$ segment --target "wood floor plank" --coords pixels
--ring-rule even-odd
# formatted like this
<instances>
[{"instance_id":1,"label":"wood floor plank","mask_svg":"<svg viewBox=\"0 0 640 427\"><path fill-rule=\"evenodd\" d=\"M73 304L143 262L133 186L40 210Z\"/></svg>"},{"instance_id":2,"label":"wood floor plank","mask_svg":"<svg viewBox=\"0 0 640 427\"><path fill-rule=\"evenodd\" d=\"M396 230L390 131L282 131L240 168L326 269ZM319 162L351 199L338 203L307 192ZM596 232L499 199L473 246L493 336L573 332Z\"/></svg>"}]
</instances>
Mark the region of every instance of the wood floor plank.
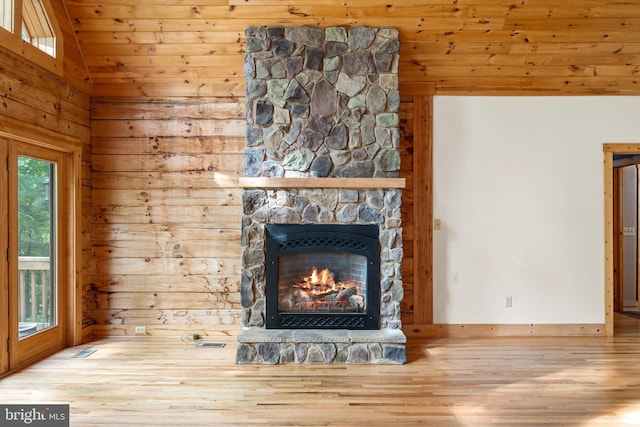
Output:
<instances>
[{"instance_id":1,"label":"wood floor plank","mask_svg":"<svg viewBox=\"0 0 640 427\"><path fill-rule=\"evenodd\" d=\"M196 348L193 341L183 341L179 338L109 338L65 350L0 381L0 401L4 403L70 403L71 425L84 426L179 426L425 426L636 426L640 416L640 320L616 314L616 337L545 338L535 337L447 338L411 339L408 344L408 365L238 365L234 364L237 330L221 331L218 335L205 337L205 341L226 343L225 348ZM75 353L89 348L97 351L86 358L71 358Z\"/></svg>"}]
</instances>

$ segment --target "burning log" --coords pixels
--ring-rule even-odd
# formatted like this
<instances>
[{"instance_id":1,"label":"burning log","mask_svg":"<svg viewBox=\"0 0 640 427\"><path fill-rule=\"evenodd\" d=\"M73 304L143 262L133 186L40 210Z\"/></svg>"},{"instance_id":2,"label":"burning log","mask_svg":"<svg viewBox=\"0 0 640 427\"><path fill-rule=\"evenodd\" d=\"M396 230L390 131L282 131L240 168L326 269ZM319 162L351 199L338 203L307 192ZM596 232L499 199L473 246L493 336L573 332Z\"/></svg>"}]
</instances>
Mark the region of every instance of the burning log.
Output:
<instances>
[{"instance_id":1,"label":"burning log","mask_svg":"<svg viewBox=\"0 0 640 427\"><path fill-rule=\"evenodd\" d=\"M358 290L355 286L351 286L343 289L339 292L336 299L342 301L347 301L352 295L356 295Z\"/></svg>"},{"instance_id":2,"label":"burning log","mask_svg":"<svg viewBox=\"0 0 640 427\"><path fill-rule=\"evenodd\" d=\"M316 301L321 301L329 299L334 299L330 297L339 292L336 290L331 289L331 290L324 292L315 292L311 294L311 298Z\"/></svg>"},{"instance_id":3,"label":"burning log","mask_svg":"<svg viewBox=\"0 0 640 427\"><path fill-rule=\"evenodd\" d=\"M302 311L322 311L334 309L338 311L342 311L346 310L351 311L355 310L360 311L364 306L364 299L359 294L359 287L357 282L351 280L335 282L334 275L329 269L324 269L320 271L314 266L310 274L302 276L298 278L292 278L291 287L288 296L280 295L283 297L280 302L279 309L290 310L297 308Z\"/></svg>"},{"instance_id":4,"label":"burning log","mask_svg":"<svg viewBox=\"0 0 640 427\"><path fill-rule=\"evenodd\" d=\"M350 306L354 308L358 309L358 311L362 311L363 310L365 305L364 302L364 298L360 295L352 295L349 299Z\"/></svg>"}]
</instances>

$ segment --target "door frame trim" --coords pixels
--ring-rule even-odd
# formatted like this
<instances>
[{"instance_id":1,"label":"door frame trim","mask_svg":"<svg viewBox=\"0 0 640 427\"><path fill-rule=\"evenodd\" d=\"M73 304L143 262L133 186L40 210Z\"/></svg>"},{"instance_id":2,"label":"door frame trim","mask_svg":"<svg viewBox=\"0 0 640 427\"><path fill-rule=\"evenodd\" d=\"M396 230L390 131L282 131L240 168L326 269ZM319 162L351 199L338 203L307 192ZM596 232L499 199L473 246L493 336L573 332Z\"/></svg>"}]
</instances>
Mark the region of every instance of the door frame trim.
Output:
<instances>
[{"instance_id":1,"label":"door frame trim","mask_svg":"<svg viewBox=\"0 0 640 427\"><path fill-rule=\"evenodd\" d=\"M9 319L9 263L7 258L4 254L8 253L9 237L8 227L0 227L0 254L4 257L6 261L0 262L0 315L3 320L0 325L0 379L9 369L9 354L8 349L9 343L3 342L8 339L10 330L8 322L3 319ZM0 135L0 160L4 161L8 161L8 139ZM8 188L8 168L0 164L0 188ZM0 224L9 224L9 209L0 209ZM6 199L8 202L8 194Z\"/></svg>"},{"instance_id":2,"label":"door frame trim","mask_svg":"<svg viewBox=\"0 0 640 427\"><path fill-rule=\"evenodd\" d=\"M82 141L78 139L52 131L29 126L13 121L4 121L0 126L0 138L25 142L45 148L56 150L65 156L70 167L65 171L69 176L67 183L72 183L70 188L64 188L69 196L68 206L72 212L66 219L66 227L69 232L65 243L69 247L67 260L68 280L66 291L67 299L67 311L62 313L65 317L64 341L66 346L72 346L81 344L83 339L82 317L83 288L81 271L82 249L82 200L81 196L82 160ZM59 185L67 185L60 181Z\"/></svg>"},{"instance_id":3,"label":"door frame trim","mask_svg":"<svg viewBox=\"0 0 640 427\"><path fill-rule=\"evenodd\" d=\"M614 177L613 154L640 154L640 143L603 143L604 163L604 240L605 284L604 288L605 294L605 332L606 336L614 336L614 273L615 269L614 262L614 247L616 243L614 232Z\"/></svg>"}]
</instances>

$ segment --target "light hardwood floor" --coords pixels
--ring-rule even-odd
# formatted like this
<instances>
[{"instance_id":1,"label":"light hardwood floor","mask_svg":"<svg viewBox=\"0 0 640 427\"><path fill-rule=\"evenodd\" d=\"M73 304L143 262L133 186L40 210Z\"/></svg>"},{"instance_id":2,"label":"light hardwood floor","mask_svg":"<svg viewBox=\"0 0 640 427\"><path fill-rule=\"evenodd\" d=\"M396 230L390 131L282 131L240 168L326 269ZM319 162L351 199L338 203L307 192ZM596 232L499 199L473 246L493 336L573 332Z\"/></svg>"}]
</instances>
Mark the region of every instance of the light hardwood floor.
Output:
<instances>
[{"instance_id":1,"label":"light hardwood floor","mask_svg":"<svg viewBox=\"0 0 640 427\"><path fill-rule=\"evenodd\" d=\"M70 403L72 426L106 425L111 426L153 425L190 426L524 426L640 426L640 321L616 315L617 336L613 338L444 338L409 340L407 365L388 365L276 366L235 364L235 338L231 336L208 337L208 341L225 342L225 348L196 348L192 342L183 342L179 339L141 338L112 338L65 350L22 371L0 380L0 403ZM70 357L86 348L98 350L86 359Z\"/></svg>"}]
</instances>

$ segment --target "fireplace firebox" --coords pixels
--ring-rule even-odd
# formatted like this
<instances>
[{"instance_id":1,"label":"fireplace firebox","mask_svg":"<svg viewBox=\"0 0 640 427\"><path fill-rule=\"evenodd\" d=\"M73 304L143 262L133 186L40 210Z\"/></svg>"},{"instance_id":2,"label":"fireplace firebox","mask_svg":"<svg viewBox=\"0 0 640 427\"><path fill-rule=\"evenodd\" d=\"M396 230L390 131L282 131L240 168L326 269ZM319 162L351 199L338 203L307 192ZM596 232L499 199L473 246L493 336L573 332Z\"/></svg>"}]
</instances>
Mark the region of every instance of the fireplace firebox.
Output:
<instances>
[{"instance_id":1,"label":"fireplace firebox","mask_svg":"<svg viewBox=\"0 0 640 427\"><path fill-rule=\"evenodd\" d=\"M267 224L266 229L266 328L271 329L335 329L372 330L379 329L379 302L380 268L379 230L377 225L307 224Z\"/></svg>"}]
</instances>

